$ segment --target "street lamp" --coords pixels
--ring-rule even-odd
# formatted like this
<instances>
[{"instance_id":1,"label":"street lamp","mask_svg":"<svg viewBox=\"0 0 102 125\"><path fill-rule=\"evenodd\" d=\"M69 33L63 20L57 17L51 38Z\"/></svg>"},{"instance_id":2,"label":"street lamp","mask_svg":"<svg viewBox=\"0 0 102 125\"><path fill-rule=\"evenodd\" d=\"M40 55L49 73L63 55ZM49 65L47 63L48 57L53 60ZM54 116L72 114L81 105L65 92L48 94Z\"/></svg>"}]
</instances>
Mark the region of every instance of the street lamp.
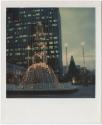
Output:
<instances>
[{"instance_id":1,"label":"street lamp","mask_svg":"<svg viewBox=\"0 0 102 125\"><path fill-rule=\"evenodd\" d=\"M85 69L85 54L84 50L85 42L81 42L82 49L83 59L83 63Z\"/></svg>"},{"instance_id":2,"label":"street lamp","mask_svg":"<svg viewBox=\"0 0 102 125\"><path fill-rule=\"evenodd\" d=\"M27 48L28 52L28 68L29 66L29 54L30 46L28 44Z\"/></svg>"},{"instance_id":3,"label":"street lamp","mask_svg":"<svg viewBox=\"0 0 102 125\"><path fill-rule=\"evenodd\" d=\"M67 53L68 49L68 45L69 44L65 43L65 47L66 55L66 69L68 65L67 55L68 51Z\"/></svg>"}]
</instances>

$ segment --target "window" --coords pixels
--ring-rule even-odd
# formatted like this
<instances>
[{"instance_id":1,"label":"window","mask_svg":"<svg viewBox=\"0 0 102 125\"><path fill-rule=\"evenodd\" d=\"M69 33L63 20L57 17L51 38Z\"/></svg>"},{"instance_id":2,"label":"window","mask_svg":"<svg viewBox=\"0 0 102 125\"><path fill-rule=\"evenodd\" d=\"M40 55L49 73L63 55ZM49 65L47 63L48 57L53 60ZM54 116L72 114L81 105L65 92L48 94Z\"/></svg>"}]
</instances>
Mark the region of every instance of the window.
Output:
<instances>
[{"instance_id":1,"label":"window","mask_svg":"<svg viewBox=\"0 0 102 125\"><path fill-rule=\"evenodd\" d=\"M9 50L10 49L6 49L7 53Z\"/></svg>"},{"instance_id":2,"label":"window","mask_svg":"<svg viewBox=\"0 0 102 125\"><path fill-rule=\"evenodd\" d=\"M48 20L51 22L52 22L52 20Z\"/></svg>"},{"instance_id":3,"label":"window","mask_svg":"<svg viewBox=\"0 0 102 125\"><path fill-rule=\"evenodd\" d=\"M26 42L26 39L23 39L23 42Z\"/></svg>"},{"instance_id":4,"label":"window","mask_svg":"<svg viewBox=\"0 0 102 125\"><path fill-rule=\"evenodd\" d=\"M59 38L57 37L56 35L54 38L55 40Z\"/></svg>"},{"instance_id":5,"label":"window","mask_svg":"<svg viewBox=\"0 0 102 125\"><path fill-rule=\"evenodd\" d=\"M21 35L18 37L22 38L23 37L27 37L27 35L23 34L25 35Z\"/></svg>"},{"instance_id":6,"label":"window","mask_svg":"<svg viewBox=\"0 0 102 125\"><path fill-rule=\"evenodd\" d=\"M30 15L32 14L28 14L28 17L32 16Z\"/></svg>"},{"instance_id":7,"label":"window","mask_svg":"<svg viewBox=\"0 0 102 125\"><path fill-rule=\"evenodd\" d=\"M20 52L16 53L14 54L16 55L20 55Z\"/></svg>"},{"instance_id":8,"label":"window","mask_svg":"<svg viewBox=\"0 0 102 125\"><path fill-rule=\"evenodd\" d=\"M59 41L54 41L54 44L57 44L58 42Z\"/></svg>"},{"instance_id":9,"label":"window","mask_svg":"<svg viewBox=\"0 0 102 125\"><path fill-rule=\"evenodd\" d=\"M14 54L12 53L8 54L11 56Z\"/></svg>"},{"instance_id":10,"label":"window","mask_svg":"<svg viewBox=\"0 0 102 125\"><path fill-rule=\"evenodd\" d=\"M55 51L51 51L52 55L54 52Z\"/></svg>"},{"instance_id":11,"label":"window","mask_svg":"<svg viewBox=\"0 0 102 125\"><path fill-rule=\"evenodd\" d=\"M36 16L39 16L40 14L41 13L36 13Z\"/></svg>"},{"instance_id":12,"label":"window","mask_svg":"<svg viewBox=\"0 0 102 125\"><path fill-rule=\"evenodd\" d=\"M31 22L28 22L28 24L31 24Z\"/></svg>"},{"instance_id":13,"label":"window","mask_svg":"<svg viewBox=\"0 0 102 125\"><path fill-rule=\"evenodd\" d=\"M27 17L27 15L24 15L24 17Z\"/></svg>"},{"instance_id":14,"label":"window","mask_svg":"<svg viewBox=\"0 0 102 125\"><path fill-rule=\"evenodd\" d=\"M49 41L49 44L53 44L52 40L50 43Z\"/></svg>"},{"instance_id":15,"label":"window","mask_svg":"<svg viewBox=\"0 0 102 125\"><path fill-rule=\"evenodd\" d=\"M19 27L18 30L21 30L21 27Z\"/></svg>"},{"instance_id":16,"label":"window","mask_svg":"<svg viewBox=\"0 0 102 125\"><path fill-rule=\"evenodd\" d=\"M20 14L24 14L26 12L24 11L20 11Z\"/></svg>"},{"instance_id":17,"label":"window","mask_svg":"<svg viewBox=\"0 0 102 125\"><path fill-rule=\"evenodd\" d=\"M57 26L57 24L52 24L52 26Z\"/></svg>"},{"instance_id":18,"label":"window","mask_svg":"<svg viewBox=\"0 0 102 125\"><path fill-rule=\"evenodd\" d=\"M52 35L52 33L49 33L49 35Z\"/></svg>"},{"instance_id":19,"label":"window","mask_svg":"<svg viewBox=\"0 0 102 125\"><path fill-rule=\"evenodd\" d=\"M53 46L49 46L50 49L53 49Z\"/></svg>"},{"instance_id":20,"label":"window","mask_svg":"<svg viewBox=\"0 0 102 125\"><path fill-rule=\"evenodd\" d=\"M54 19L53 22L57 22L58 21Z\"/></svg>"},{"instance_id":21,"label":"window","mask_svg":"<svg viewBox=\"0 0 102 125\"><path fill-rule=\"evenodd\" d=\"M20 23L17 23L16 26L20 26Z\"/></svg>"},{"instance_id":22,"label":"window","mask_svg":"<svg viewBox=\"0 0 102 125\"><path fill-rule=\"evenodd\" d=\"M58 50L56 50L56 53L58 53Z\"/></svg>"},{"instance_id":23,"label":"window","mask_svg":"<svg viewBox=\"0 0 102 125\"><path fill-rule=\"evenodd\" d=\"M59 56L57 53L56 57L58 58Z\"/></svg>"},{"instance_id":24,"label":"window","mask_svg":"<svg viewBox=\"0 0 102 125\"><path fill-rule=\"evenodd\" d=\"M44 15L42 18L43 19L45 19Z\"/></svg>"},{"instance_id":25,"label":"window","mask_svg":"<svg viewBox=\"0 0 102 125\"><path fill-rule=\"evenodd\" d=\"M50 37L51 41L53 37Z\"/></svg>"},{"instance_id":26,"label":"window","mask_svg":"<svg viewBox=\"0 0 102 125\"><path fill-rule=\"evenodd\" d=\"M9 31L13 31L13 28L10 28Z\"/></svg>"},{"instance_id":27,"label":"window","mask_svg":"<svg viewBox=\"0 0 102 125\"><path fill-rule=\"evenodd\" d=\"M12 36L8 36L7 39L12 39L14 37Z\"/></svg>"},{"instance_id":28,"label":"window","mask_svg":"<svg viewBox=\"0 0 102 125\"><path fill-rule=\"evenodd\" d=\"M10 19L10 17L7 18Z\"/></svg>"}]
</instances>

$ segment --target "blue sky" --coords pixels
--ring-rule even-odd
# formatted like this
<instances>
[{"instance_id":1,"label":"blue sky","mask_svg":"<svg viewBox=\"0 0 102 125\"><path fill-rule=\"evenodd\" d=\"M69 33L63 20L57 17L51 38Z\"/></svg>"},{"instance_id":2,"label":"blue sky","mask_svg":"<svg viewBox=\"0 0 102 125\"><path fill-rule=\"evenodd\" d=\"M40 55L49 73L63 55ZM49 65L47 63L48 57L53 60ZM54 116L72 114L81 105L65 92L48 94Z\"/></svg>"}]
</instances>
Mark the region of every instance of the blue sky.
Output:
<instances>
[{"instance_id":1,"label":"blue sky","mask_svg":"<svg viewBox=\"0 0 102 125\"><path fill-rule=\"evenodd\" d=\"M75 60L75 62L78 66L79 65L83 66L82 53L82 49L81 42L85 42L85 47L84 45L85 53L85 61L86 67L91 68L89 69L94 69L95 67L95 8L60 8L61 22L61 26L62 44L62 50L63 62L64 66L66 64L65 53L65 43L69 44L68 45L68 64L70 61L70 56L73 55Z\"/></svg>"}]
</instances>

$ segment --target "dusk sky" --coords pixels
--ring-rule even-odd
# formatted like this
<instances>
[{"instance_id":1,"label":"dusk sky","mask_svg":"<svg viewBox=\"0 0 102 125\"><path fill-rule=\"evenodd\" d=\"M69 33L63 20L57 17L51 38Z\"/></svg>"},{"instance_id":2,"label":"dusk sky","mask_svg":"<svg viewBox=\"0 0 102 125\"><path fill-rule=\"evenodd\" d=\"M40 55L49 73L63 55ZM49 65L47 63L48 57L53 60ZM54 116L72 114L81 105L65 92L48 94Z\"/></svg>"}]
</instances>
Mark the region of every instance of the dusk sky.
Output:
<instances>
[{"instance_id":1,"label":"dusk sky","mask_svg":"<svg viewBox=\"0 0 102 125\"><path fill-rule=\"evenodd\" d=\"M62 43L62 49L63 55L62 53L63 58L63 62L64 66L66 64L65 53L65 43L69 44L68 45L68 65L70 61L70 56L73 54L76 65L80 65L83 66L82 49L81 42L85 42L85 47L84 45L85 53L85 63L87 68L91 69L95 69L95 9L93 8L60 8L61 21L61 25Z\"/></svg>"}]
</instances>

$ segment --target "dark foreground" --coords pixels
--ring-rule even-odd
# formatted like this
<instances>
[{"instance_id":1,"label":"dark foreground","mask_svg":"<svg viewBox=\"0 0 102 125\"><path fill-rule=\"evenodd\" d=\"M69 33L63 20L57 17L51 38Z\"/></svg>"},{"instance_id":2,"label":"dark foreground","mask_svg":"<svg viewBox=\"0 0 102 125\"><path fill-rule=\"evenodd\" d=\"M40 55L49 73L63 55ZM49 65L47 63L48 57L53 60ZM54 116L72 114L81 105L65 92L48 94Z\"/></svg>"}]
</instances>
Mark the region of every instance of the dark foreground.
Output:
<instances>
[{"instance_id":1,"label":"dark foreground","mask_svg":"<svg viewBox=\"0 0 102 125\"><path fill-rule=\"evenodd\" d=\"M95 98L95 86L93 85L89 85L87 86L78 86L78 89L66 90L57 90L59 91L54 90L50 90L42 91L44 90L36 91L38 90L34 91L7 91L6 96L8 98Z\"/></svg>"}]
</instances>

